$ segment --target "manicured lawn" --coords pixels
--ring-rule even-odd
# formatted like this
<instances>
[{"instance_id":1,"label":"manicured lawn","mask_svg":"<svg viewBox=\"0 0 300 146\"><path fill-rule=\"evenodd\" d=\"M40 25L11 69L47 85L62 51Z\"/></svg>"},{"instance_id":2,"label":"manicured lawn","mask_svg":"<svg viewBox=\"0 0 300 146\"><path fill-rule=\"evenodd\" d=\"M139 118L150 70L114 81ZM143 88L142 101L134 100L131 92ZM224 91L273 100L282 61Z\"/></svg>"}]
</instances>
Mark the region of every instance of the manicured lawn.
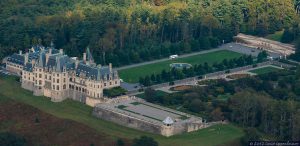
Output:
<instances>
[{"instance_id":1,"label":"manicured lawn","mask_svg":"<svg viewBox=\"0 0 300 146\"><path fill-rule=\"evenodd\" d=\"M251 73L254 73L260 75L260 74L264 74L277 71L281 69L275 67L269 66L267 67L265 67L253 70L250 70Z\"/></svg>"},{"instance_id":2,"label":"manicured lawn","mask_svg":"<svg viewBox=\"0 0 300 146\"><path fill-rule=\"evenodd\" d=\"M77 122L82 123L94 129L101 134L101 133L114 139L120 138L132 139L144 135L152 137L159 142L160 146L202 146L209 146L216 145L224 143L235 140L243 136L243 131L239 128L232 125L218 125L205 129L190 133L174 136L168 138L158 135L144 132L132 129L99 119L96 118L91 115L92 108L76 101L68 100L59 103L55 103L51 102L48 98L44 97L37 97L32 95L32 93L21 88L20 87L20 83L16 82L16 79L12 77L5 77L7 78L0 77L0 98L9 98L19 102L27 104L37 108L42 111L50 114L60 118L72 120Z\"/></svg>"},{"instance_id":3,"label":"manicured lawn","mask_svg":"<svg viewBox=\"0 0 300 146\"><path fill-rule=\"evenodd\" d=\"M278 31L273 34L270 34L266 36L266 38L272 40L281 42L279 41L281 40L283 33L283 29L282 31Z\"/></svg>"},{"instance_id":4,"label":"manicured lawn","mask_svg":"<svg viewBox=\"0 0 300 146\"><path fill-rule=\"evenodd\" d=\"M172 63L188 63L193 65L198 64L204 64L206 61L208 64L212 64L216 62L220 62L224 60L225 59L231 59L236 58L242 56L242 54L226 50L221 50L223 51L219 51L203 54L201 54L184 58L180 58L178 59L165 61L157 63L151 64L146 65L132 68L121 70L119 72L120 78L127 82L134 83L135 83L139 81L139 77L145 77L146 75L157 74L161 73L162 70L170 70L170 66L168 66Z\"/></svg>"},{"instance_id":5,"label":"manicured lawn","mask_svg":"<svg viewBox=\"0 0 300 146\"><path fill-rule=\"evenodd\" d=\"M160 90L154 90L156 91L156 95L159 96L164 96L168 94L168 93L165 92ZM145 94L143 93L139 94L134 96L136 96L143 99L145 98Z\"/></svg>"}]
</instances>

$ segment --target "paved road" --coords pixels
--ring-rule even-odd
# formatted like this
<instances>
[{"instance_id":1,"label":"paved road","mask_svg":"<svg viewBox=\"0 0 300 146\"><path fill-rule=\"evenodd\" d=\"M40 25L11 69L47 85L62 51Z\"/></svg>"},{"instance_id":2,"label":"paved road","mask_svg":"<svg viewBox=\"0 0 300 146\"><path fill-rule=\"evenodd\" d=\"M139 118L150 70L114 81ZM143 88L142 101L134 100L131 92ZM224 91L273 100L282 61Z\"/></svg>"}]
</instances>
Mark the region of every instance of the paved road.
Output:
<instances>
[{"instance_id":1,"label":"paved road","mask_svg":"<svg viewBox=\"0 0 300 146\"><path fill-rule=\"evenodd\" d=\"M249 55L256 56L263 50L259 50L255 48L253 48L236 43L227 43L229 44L225 44L215 49L202 51L189 54L185 54L178 57L181 58L188 57L190 56L212 52L223 50L228 50L239 53ZM155 63L161 62L169 60L169 58L163 58L165 59L156 60L142 63L126 66L118 68L116 69L119 70L126 69L136 67L145 65ZM128 91L133 91L139 89L140 87L138 83L133 84L124 82L122 82L120 86ZM280 55L278 54L269 52L269 55L274 58L279 58ZM223 72L220 72L220 74L223 74Z\"/></svg>"},{"instance_id":2,"label":"paved road","mask_svg":"<svg viewBox=\"0 0 300 146\"><path fill-rule=\"evenodd\" d=\"M149 64L157 63L170 60L169 58L162 58L164 59L160 59L146 62L140 63L135 64L121 67L115 69L118 70L122 70L135 67L141 66ZM217 49L206 50L198 52L187 54L181 55L177 58L183 58L192 56L200 54L204 54L217 51L224 50L224 48L215 48Z\"/></svg>"},{"instance_id":3,"label":"paved road","mask_svg":"<svg viewBox=\"0 0 300 146\"><path fill-rule=\"evenodd\" d=\"M259 52L263 51L261 50L260 50L246 46L241 44L233 43L230 43L222 45L217 48L209 50L199 51L201 52L196 52L188 54L181 55L177 58L183 58L192 56L202 54L211 53L209 52L214 52L222 50L228 50L236 52L243 54L251 55L253 56L257 56ZM115 69L118 70L122 70L132 68L149 64L157 63L170 60L169 58L162 58L164 59L155 60L141 63L125 66L117 68ZM274 53L270 53L268 54L274 58L277 58L281 55Z\"/></svg>"},{"instance_id":4,"label":"paved road","mask_svg":"<svg viewBox=\"0 0 300 146\"><path fill-rule=\"evenodd\" d=\"M207 78L201 79L196 78L198 77L193 77L176 81L174 81L175 85L171 86L170 87L169 83L164 83L156 85L151 86L151 88L158 90L162 90L164 91L174 86L183 85L194 85L200 80L205 80L215 78L223 78L227 75L229 75L225 71L221 71L212 73L210 73L202 76ZM230 69L230 74L242 72L246 72L249 70L255 69L272 65L282 66L280 67L285 68L289 68L293 66L289 65L275 61L269 61L267 62L259 63L257 67L253 68L253 65L251 65ZM128 93L130 95L136 95L141 93L143 92L138 92L137 90L133 90Z\"/></svg>"}]
</instances>

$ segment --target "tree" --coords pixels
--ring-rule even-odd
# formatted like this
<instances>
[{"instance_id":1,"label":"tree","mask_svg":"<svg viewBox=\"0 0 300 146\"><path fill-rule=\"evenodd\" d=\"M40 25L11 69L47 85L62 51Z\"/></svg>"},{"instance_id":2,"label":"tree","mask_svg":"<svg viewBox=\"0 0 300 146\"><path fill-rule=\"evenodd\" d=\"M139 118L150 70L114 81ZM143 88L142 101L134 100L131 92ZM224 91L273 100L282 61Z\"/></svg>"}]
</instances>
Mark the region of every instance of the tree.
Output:
<instances>
[{"instance_id":1,"label":"tree","mask_svg":"<svg viewBox=\"0 0 300 146\"><path fill-rule=\"evenodd\" d=\"M122 139L118 139L116 143L116 146L125 146L125 144L123 140Z\"/></svg>"},{"instance_id":2,"label":"tree","mask_svg":"<svg viewBox=\"0 0 300 146\"><path fill-rule=\"evenodd\" d=\"M225 120L224 119L223 112L222 112L220 107L219 107L215 109L211 112L212 119L215 121Z\"/></svg>"},{"instance_id":3,"label":"tree","mask_svg":"<svg viewBox=\"0 0 300 146\"><path fill-rule=\"evenodd\" d=\"M147 88L147 90L146 88L144 94L145 92L145 100L149 102L155 102L156 92L155 90L151 88Z\"/></svg>"},{"instance_id":4,"label":"tree","mask_svg":"<svg viewBox=\"0 0 300 146\"><path fill-rule=\"evenodd\" d=\"M154 0L154 4L157 6L159 6L163 5L164 1L163 3L163 0Z\"/></svg>"},{"instance_id":5,"label":"tree","mask_svg":"<svg viewBox=\"0 0 300 146\"><path fill-rule=\"evenodd\" d=\"M300 1L299 0L295 0L294 5L295 3L295 9L298 15L300 12Z\"/></svg>"},{"instance_id":6,"label":"tree","mask_svg":"<svg viewBox=\"0 0 300 146\"><path fill-rule=\"evenodd\" d=\"M153 138L144 136L139 137L141 138L135 139L133 141L133 145L131 146L158 146L158 144Z\"/></svg>"},{"instance_id":7,"label":"tree","mask_svg":"<svg viewBox=\"0 0 300 146\"><path fill-rule=\"evenodd\" d=\"M194 99L190 104L188 108L189 108L189 110L193 112L198 113L201 111L203 111L205 107L204 106L204 105L201 100L197 99Z\"/></svg>"},{"instance_id":8,"label":"tree","mask_svg":"<svg viewBox=\"0 0 300 146\"><path fill-rule=\"evenodd\" d=\"M260 136L258 132L255 128L247 128L246 130L245 128L245 133L246 133L244 137L242 138L242 142L244 145L248 145L249 143L249 141L258 141L260 140Z\"/></svg>"},{"instance_id":9,"label":"tree","mask_svg":"<svg viewBox=\"0 0 300 146\"><path fill-rule=\"evenodd\" d=\"M113 51L111 50L115 49L116 45L115 47L115 36L116 34L115 29L111 28L109 28L103 37L99 39L98 45L99 45L103 55L103 63L105 64L106 62L105 57L105 53L108 51Z\"/></svg>"},{"instance_id":10,"label":"tree","mask_svg":"<svg viewBox=\"0 0 300 146\"><path fill-rule=\"evenodd\" d=\"M12 133L4 132L5 133L0 133L0 145L7 146L23 146L27 145L27 144L26 140L22 137L18 135Z\"/></svg>"},{"instance_id":11,"label":"tree","mask_svg":"<svg viewBox=\"0 0 300 146\"><path fill-rule=\"evenodd\" d=\"M161 83L161 76L162 75L158 74L157 73L156 78L157 83Z\"/></svg>"},{"instance_id":12,"label":"tree","mask_svg":"<svg viewBox=\"0 0 300 146\"><path fill-rule=\"evenodd\" d=\"M150 86L151 84L150 77L147 75L144 80L144 86Z\"/></svg>"},{"instance_id":13,"label":"tree","mask_svg":"<svg viewBox=\"0 0 300 146\"><path fill-rule=\"evenodd\" d=\"M290 31L287 27L284 31L284 32L280 41L284 43L289 43L293 41L294 39L294 34L291 32Z\"/></svg>"},{"instance_id":14,"label":"tree","mask_svg":"<svg viewBox=\"0 0 300 146\"><path fill-rule=\"evenodd\" d=\"M266 59L267 59L268 54L267 53L266 51L263 51L259 53L257 58L257 62L262 62Z\"/></svg>"},{"instance_id":15,"label":"tree","mask_svg":"<svg viewBox=\"0 0 300 146\"><path fill-rule=\"evenodd\" d=\"M156 81L156 77L153 73L150 78L152 82L155 82Z\"/></svg>"},{"instance_id":16,"label":"tree","mask_svg":"<svg viewBox=\"0 0 300 146\"><path fill-rule=\"evenodd\" d=\"M142 86L143 85L145 84L145 81L143 77L139 77L139 82Z\"/></svg>"},{"instance_id":17,"label":"tree","mask_svg":"<svg viewBox=\"0 0 300 146\"><path fill-rule=\"evenodd\" d=\"M291 55L291 58L295 60L300 61L300 40L299 38L296 42L296 49L295 54Z\"/></svg>"}]
</instances>

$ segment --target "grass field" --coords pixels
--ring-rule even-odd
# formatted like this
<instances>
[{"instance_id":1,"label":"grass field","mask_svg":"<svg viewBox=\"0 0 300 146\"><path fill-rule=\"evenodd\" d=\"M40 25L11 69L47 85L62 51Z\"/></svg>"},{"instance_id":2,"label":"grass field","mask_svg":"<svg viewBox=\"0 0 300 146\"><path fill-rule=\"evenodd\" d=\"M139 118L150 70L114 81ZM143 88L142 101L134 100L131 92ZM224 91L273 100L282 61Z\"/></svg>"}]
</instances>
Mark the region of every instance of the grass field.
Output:
<instances>
[{"instance_id":1,"label":"grass field","mask_svg":"<svg viewBox=\"0 0 300 146\"><path fill-rule=\"evenodd\" d=\"M168 93L165 92L160 90L155 90L155 91L158 97L159 96L164 96L168 94ZM140 93L142 94L134 95L140 98L144 98L143 99L145 98L145 93Z\"/></svg>"},{"instance_id":2,"label":"grass field","mask_svg":"<svg viewBox=\"0 0 300 146\"><path fill-rule=\"evenodd\" d=\"M279 41L281 40L283 33L283 29L282 31L278 31L273 34L270 34L266 36L266 38L272 40L281 42Z\"/></svg>"},{"instance_id":3,"label":"grass field","mask_svg":"<svg viewBox=\"0 0 300 146\"><path fill-rule=\"evenodd\" d=\"M203 54L201 54L184 58L180 58L175 60L170 60L146 65L122 70L119 71L120 78L127 82L134 83L138 82L139 78L140 77L144 77L147 75L162 73L160 72L164 69L168 71L170 68L169 64L174 63L188 63L193 65L198 64L204 64L206 61L208 64L212 64L216 62L220 62L224 60L225 59L231 59L236 58L242 56L242 54L226 50L221 50L223 51L219 51Z\"/></svg>"},{"instance_id":4,"label":"grass field","mask_svg":"<svg viewBox=\"0 0 300 146\"><path fill-rule=\"evenodd\" d=\"M248 72L254 73L260 75L260 74L264 74L276 71L280 70L280 69L275 67L269 66L261 68L257 69L251 70Z\"/></svg>"},{"instance_id":5,"label":"grass field","mask_svg":"<svg viewBox=\"0 0 300 146\"><path fill-rule=\"evenodd\" d=\"M14 101L5 96L1 95L0 102L0 133L5 132L16 133L14 134L20 135L26 140L26 144L32 146L39 146L37 145L46 146L54 145L61 146L67 145L70 146L78 146L89 145L102 146L115 145L116 141L111 137L107 136L102 133L97 132L95 129L91 128L86 125L71 120L58 118L54 116L37 109L29 105ZM130 141L124 139L122 140L127 142L126 146L130 146ZM0 139L0 145L3 144Z\"/></svg>"},{"instance_id":6,"label":"grass field","mask_svg":"<svg viewBox=\"0 0 300 146\"><path fill-rule=\"evenodd\" d=\"M102 120L96 118L91 115L92 109L91 107L75 101L69 100L63 101L65 102L55 103L51 102L49 98L43 97L37 97L32 95L32 93L21 88L19 84L14 77L0 77L0 98L4 98L7 97L16 101L30 105L37 108L42 111L50 114L60 118L72 120L77 122L82 123L94 129L101 134L108 136L114 139L120 138L131 139L144 135L152 137L159 142L160 146L202 146L208 146L217 145L225 143L236 140L244 135L243 131L239 128L232 125L218 125L205 129L194 132L171 137L167 138L159 135L147 133L132 129L109 122Z\"/></svg>"}]
</instances>

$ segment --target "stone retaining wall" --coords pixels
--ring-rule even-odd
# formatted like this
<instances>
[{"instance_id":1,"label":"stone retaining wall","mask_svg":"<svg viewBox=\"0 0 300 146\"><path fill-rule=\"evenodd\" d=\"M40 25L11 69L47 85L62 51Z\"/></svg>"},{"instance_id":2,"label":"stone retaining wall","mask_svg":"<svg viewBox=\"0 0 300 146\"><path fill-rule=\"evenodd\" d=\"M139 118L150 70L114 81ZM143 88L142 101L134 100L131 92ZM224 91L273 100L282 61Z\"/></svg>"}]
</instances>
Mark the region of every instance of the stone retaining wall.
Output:
<instances>
[{"instance_id":1,"label":"stone retaining wall","mask_svg":"<svg viewBox=\"0 0 300 146\"><path fill-rule=\"evenodd\" d=\"M161 121L161 124L148 121L144 119L137 118L134 114L124 112L124 113L117 111L119 110L114 110L101 105L102 104L98 104L94 107L93 114L94 116L102 119L116 123L120 125L126 126L132 128L152 133L159 134L165 136L172 136L172 135L195 131L206 127L202 122L202 121L196 118L194 118L190 116L188 116L192 118L185 120L187 121L182 121L178 123L174 123L173 125L169 126L164 125ZM186 114L179 112L180 113L184 115L186 115Z\"/></svg>"},{"instance_id":2,"label":"stone retaining wall","mask_svg":"<svg viewBox=\"0 0 300 146\"><path fill-rule=\"evenodd\" d=\"M132 128L149 132L157 134L162 134L162 126L151 123L132 117L131 117L128 115L123 114L119 113L106 109L96 106L93 111L93 115L97 117L108 121L112 121L112 122Z\"/></svg>"}]
</instances>

